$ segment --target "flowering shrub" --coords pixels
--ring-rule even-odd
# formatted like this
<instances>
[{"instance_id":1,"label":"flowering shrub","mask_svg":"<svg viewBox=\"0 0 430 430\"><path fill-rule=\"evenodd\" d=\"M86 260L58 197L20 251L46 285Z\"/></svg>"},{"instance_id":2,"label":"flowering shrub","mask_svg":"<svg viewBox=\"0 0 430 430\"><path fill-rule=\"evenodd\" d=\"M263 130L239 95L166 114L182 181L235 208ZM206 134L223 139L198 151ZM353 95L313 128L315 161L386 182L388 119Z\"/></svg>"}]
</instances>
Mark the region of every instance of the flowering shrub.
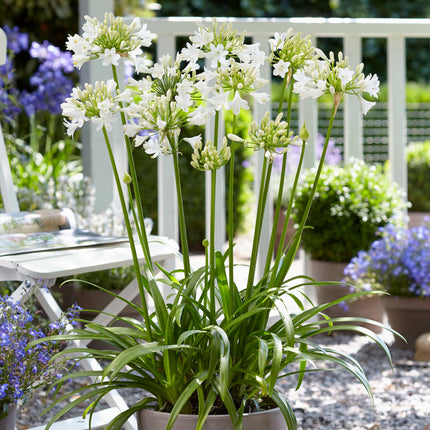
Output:
<instances>
[{"instance_id":1,"label":"flowering shrub","mask_svg":"<svg viewBox=\"0 0 430 430\"><path fill-rule=\"evenodd\" d=\"M45 40L42 44L33 41L29 48L29 39L27 33L21 33L18 27L12 27L4 26L4 30L7 36L8 44L7 59L6 64L0 67L0 98L4 112L4 119L11 119L18 113L25 111L29 117L40 111L47 111L53 115L61 113L60 106L73 87L73 81L70 76L73 71L73 64L70 53L62 51ZM18 73L14 66L15 55L27 50L30 58L37 59L39 64L35 72L29 79L28 85L35 89L31 91L17 89L16 84Z\"/></svg>"},{"instance_id":2,"label":"flowering shrub","mask_svg":"<svg viewBox=\"0 0 430 430\"><path fill-rule=\"evenodd\" d=\"M345 281L364 289L369 290L374 289L383 290L393 295L430 297L430 228L426 225L408 229L394 226L390 224L379 229L380 238L372 243L368 251L360 251L351 261L345 269Z\"/></svg>"},{"instance_id":3,"label":"flowering shrub","mask_svg":"<svg viewBox=\"0 0 430 430\"><path fill-rule=\"evenodd\" d=\"M61 125L60 106L73 86L72 74L73 64L70 53L64 52L46 41L41 44L33 41L30 46L28 35L20 32L18 28L5 26L8 44L6 64L0 67L0 118L10 158L11 167L14 183L17 189L21 210L30 210L43 207L42 202L47 202L48 188L53 186L61 190L58 178L63 175L70 177L82 172L82 165L78 155L78 145L74 144L71 139L64 137L64 129ZM28 63L30 67L33 61L37 66L31 76L26 80L21 70L15 70L15 60L18 55L27 55L30 59Z\"/></svg>"},{"instance_id":4,"label":"flowering shrub","mask_svg":"<svg viewBox=\"0 0 430 430\"><path fill-rule=\"evenodd\" d=\"M422 142L412 142L407 145L406 149L408 198L412 205L410 211L419 212L430 212L430 201L429 197L430 193L430 141L424 141Z\"/></svg>"},{"instance_id":5,"label":"flowering shrub","mask_svg":"<svg viewBox=\"0 0 430 430\"><path fill-rule=\"evenodd\" d=\"M2 296L0 300L0 406L3 405L3 410L0 409L0 418L3 411L7 412L5 405L24 402L33 392L43 385L51 383L63 375L63 371L73 361L63 358L56 360L50 361L54 354L65 348L65 341L52 341L40 343L33 346L28 346L31 342L49 335L61 334L65 333L65 323L66 319L73 322L79 308L75 306L71 308L64 314L64 318L49 324L48 329L44 330L35 324L32 316L26 307L7 296Z\"/></svg>"}]
</instances>

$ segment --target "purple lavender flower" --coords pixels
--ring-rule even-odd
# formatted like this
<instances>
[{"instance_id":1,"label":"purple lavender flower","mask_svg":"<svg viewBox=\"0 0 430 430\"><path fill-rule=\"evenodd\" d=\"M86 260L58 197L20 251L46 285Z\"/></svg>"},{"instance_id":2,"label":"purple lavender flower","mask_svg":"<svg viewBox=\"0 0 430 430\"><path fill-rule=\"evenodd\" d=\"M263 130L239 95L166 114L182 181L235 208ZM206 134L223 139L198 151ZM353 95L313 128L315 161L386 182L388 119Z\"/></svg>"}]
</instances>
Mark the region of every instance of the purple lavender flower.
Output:
<instances>
[{"instance_id":1,"label":"purple lavender flower","mask_svg":"<svg viewBox=\"0 0 430 430\"><path fill-rule=\"evenodd\" d=\"M6 64L0 67L0 105L2 114L6 120L11 119L21 112L22 106L28 116L34 115L39 111L47 111L55 115L61 113L60 105L70 93L73 87L73 82L68 75L74 70L71 53L62 51L57 47L45 41L41 44L33 42L29 50L30 56L39 60L40 64L34 75L30 79L30 85L35 88L32 92L25 91L21 92L14 87L14 69L13 58L15 54L28 49L28 34L20 33L17 27L10 28L6 26L5 30L8 37L8 55Z\"/></svg>"},{"instance_id":2,"label":"purple lavender flower","mask_svg":"<svg viewBox=\"0 0 430 430\"><path fill-rule=\"evenodd\" d=\"M6 25L3 28L6 34L7 38L7 48L15 54L17 54L23 51L28 49L29 39L28 34L20 32L17 26L12 27L12 28Z\"/></svg>"}]
</instances>

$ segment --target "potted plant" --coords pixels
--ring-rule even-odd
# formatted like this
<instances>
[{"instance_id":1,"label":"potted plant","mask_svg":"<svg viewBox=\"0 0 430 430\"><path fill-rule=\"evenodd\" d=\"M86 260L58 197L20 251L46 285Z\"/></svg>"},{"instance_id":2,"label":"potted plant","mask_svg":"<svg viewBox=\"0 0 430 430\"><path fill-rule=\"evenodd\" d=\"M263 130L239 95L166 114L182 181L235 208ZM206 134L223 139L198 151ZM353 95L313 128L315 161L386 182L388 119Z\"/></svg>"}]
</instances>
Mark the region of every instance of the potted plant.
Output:
<instances>
[{"instance_id":1,"label":"potted plant","mask_svg":"<svg viewBox=\"0 0 430 430\"><path fill-rule=\"evenodd\" d=\"M64 349L66 341L47 341L47 336L65 333L65 321L74 319L77 315L78 307L72 307L65 313L64 318L46 327L41 327L40 323L36 324L33 316L28 307L23 305L6 295L1 295L0 300L0 429L5 430L14 430L17 410L17 406L26 402L37 389L51 384L67 372L67 367L73 364L73 360L64 356L50 360L55 354ZM43 342L29 347L32 342L39 339Z\"/></svg>"},{"instance_id":2,"label":"potted plant","mask_svg":"<svg viewBox=\"0 0 430 430\"><path fill-rule=\"evenodd\" d=\"M352 159L344 165L325 165L322 170L316 193L308 219L308 227L303 233L301 245L310 258L309 265L310 276L318 281L342 281L343 271L350 260L360 249L366 249L374 239L378 228L390 222L403 223L403 212L406 207L404 195L396 184L390 183L381 165L368 165L362 160ZM333 307L328 312L333 316L343 316L348 314L366 316L373 315L373 318L382 321L383 311L377 296L350 303L348 308L342 307ZM313 191L315 169L309 169L304 175L299 185L293 216L296 223L300 222L305 212L306 203ZM343 285L325 285L317 289L317 298L319 303L326 303L345 294Z\"/></svg>"},{"instance_id":3,"label":"potted plant","mask_svg":"<svg viewBox=\"0 0 430 430\"><path fill-rule=\"evenodd\" d=\"M429 186L430 182L430 141L425 141L421 142L415 142L409 143L406 149L406 154L408 174L408 183L407 187L408 193L408 199L411 205L408 212L409 220L409 227L414 227L423 223L425 217L430 215L430 190Z\"/></svg>"},{"instance_id":4,"label":"potted plant","mask_svg":"<svg viewBox=\"0 0 430 430\"><path fill-rule=\"evenodd\" d=\"M412 349L415 347L415 341L420 334L430 331L430 230L428 224L408 229L389 224L378 231L378 239L371 244L367 251L361 251L351 260L345 271L345 281L360 289L382 291L390 295L382 297L382 302L388 317L390 325L405 337L407 344L396 339L400 347Z\"/></svg>"},{"instance_id":5,"label":"potted plant","mask_svg":"<svg viewBox=\"0 0 430 430\"><path fill-rule=\"evenodd\" d=\"M370 394L370 387L363 371L353 358L315 343L314 336L341 328L333 325L337 320L313 318L343 300L315 306L302 296L296 278L289 274L314 196L310 194L304 214L298 223L297 232L287 251L280 246L272 262L276 225L271 233L268 255L259 255L264 211L270 186L273 159L279 155L285 164L289 148L294 144L302 148L287 213L289 219L309 133L304 125L295 135L288 125L293 91L303 98L332 95L332 114L321 157L314 179L317 184L323 166L331 129L338 105L344 94L358 95L365 112L372 107L379 88L377 76L363 76L361 66L351 70L342 54L326 56L313 47L309 38L289 31L270 39L271 52L268 57L255 45L250 45L229 25L214 22L211 28L200 23L189 43L174 58L164 56L149 68L142 54L142 47L151 44L151 33L136 19L129 26L120 18L107 14L103 23L87 16L83 35L70 36L68 42L78 69L87 61L98 58L112 68L113 79L76 88L62 106L70 136L86 122L92 122L104 135L122 205L132 253L141 245L146 261L141 266L135 257L134 268L140 293L140 303L134 306L141 316L140 320L118 317L127 327L102 326L91 322L67 335L67 339L95 339L107 342L113 347L100 351L77 348L77 352L102 360L106 366L100 371L74 373L56 382L83 375L95 377L95 382L66 395L78 397L54 417L46 428L75 405L93 397L90 413L110 390L130 387L142 390L142 398L113 419L106 429L118 429L136 412L141 425L154 429L153 415L160 417L162 429L170 429L182 420L193 420L185 429L200 429L215 419L218 427L241 429L248 420L259 420L259 427L297 429L293 406L276 389L276 380L284 374L297 389L305 377L309 362L327 361L337 363L357 377ZM151 158L172 156L176 185L183 266L171 272L162 269L165 278L155 279L143 218L143 212L132 151L141 145ZM235 153L237 146L244 144L252 150L264 152L261 186L258 200L247 283L243 291L237 288L234 271L233 200ZM179 157L182 145L193 146L192 166L210 177L211 201L209 237L202 240L206 254L205 265L191 269L183 205ZM268 60L273 67L273 73L283 79L283 95L288 107L285 121L281 113L272 121L267 113L261 120L251 122L247 139L237 136L233 118L233 130L227 137L220 134L221 110L232 110L234 119L242 109L249 110L250 104L268 100L260 90L265 81L260 80L259 69ZM214 246L217 210L215 195L218 169L226 164L229 176L228 227L228 251L222 252ZM109 133L119 112L124 132L124 144L129 157L130 172L118 172L110 143ZM124 90L117 79L117 65L122 57L127 58L144 77L130 80ZM181 128L190 124L203 127L209 117L214 117L214 135L203 138L201 134L182 139ZM129 211L122 190L121 177L136 200L131 213L138 235L132 233ZM349 324L348 318L341 327L369 335L390 355L386 345L369 330ZM301 311L291 315L282 299L287 295L295 300ZM266 270L257 280L256 267L258 257L265 258ZM162 282L173 290L167 299L161 295ZM357 292L347 297L357 297L378 292ZM282 196L284 182L281 177L278 194ZM204 70L198 65L204 57L207 63ZM303 275L301 284L314 284ZM299 369L289 370L290 363L298 363ZM222 414L224 423L218 421Z\"/></svg>"}]
</instances>

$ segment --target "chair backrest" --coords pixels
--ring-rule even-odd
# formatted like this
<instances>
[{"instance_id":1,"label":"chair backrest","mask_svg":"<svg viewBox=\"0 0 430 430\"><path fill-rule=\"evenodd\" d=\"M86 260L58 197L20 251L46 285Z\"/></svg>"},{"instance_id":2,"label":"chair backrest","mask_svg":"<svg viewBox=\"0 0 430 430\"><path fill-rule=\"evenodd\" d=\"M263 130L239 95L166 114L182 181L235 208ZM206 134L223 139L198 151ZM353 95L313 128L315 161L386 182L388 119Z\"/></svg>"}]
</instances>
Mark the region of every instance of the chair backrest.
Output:
<instances>
[{"instance_id":1,"label":"chair backrest","mask_svg":"<svg viewBox=\"0 0 430 430\"><path fill-rule=\"evenodd\" d=\"M19 211L19 206L13 183L9 162L4 140L2 129L0 123L0 191L2 198L5 212L15 212ZM0 27L0 66L6 63L6 49L7 43L6 36L3 30Z\"/></svg>"}]
</instances>

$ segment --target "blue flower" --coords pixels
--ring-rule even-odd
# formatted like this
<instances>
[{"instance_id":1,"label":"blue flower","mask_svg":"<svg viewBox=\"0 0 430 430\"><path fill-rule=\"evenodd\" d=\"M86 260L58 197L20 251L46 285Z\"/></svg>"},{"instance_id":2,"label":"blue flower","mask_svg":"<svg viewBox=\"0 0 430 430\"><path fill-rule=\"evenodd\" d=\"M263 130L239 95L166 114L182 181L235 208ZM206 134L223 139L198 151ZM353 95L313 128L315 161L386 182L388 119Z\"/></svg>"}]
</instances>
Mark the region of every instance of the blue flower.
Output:
<instances>
[{"instance_id":1,"label":"blue flower","mask_svg":"<svg viewBox=\"0 0 430 430\"><path fill-rule=\"evenodd\" d=\"M12 28L6 25L3 28L6 34L7 38L7 46L9 50L16 54L28 49L29 39L27 33L21 33L16 25Z\"/></svg>"},{"instance_id":2,"label":"blue flower","mask_svg":"<svg viewBox=\"0 0 430 430\"><path fill-rule=\"evenodd\" d=\"M394 295L401 295L430 296L430 228L426 225L414 228L409 230L388 224L384 227L380 228L378 232L379 238L371 244L368 251L361 251L351 260L344 273L346 282L362 285L368 283L376 289L382 289Z\"/></svg>"},{"instance_id":3,"label":"blue flower","mask_svg":"<svg viewBox=\"0 0 430 430\"><path fill-rule=\"evenodd\" d=\"M52 323L47 333L35 325L33 317L28 310L19 303L7 296L0 299L0 401L12 403L23 400L35 389L39 386L53 383L67 365L71 364L69 359L51 361L51 357L63 348L64 344L60 342L43 342L29 347L29 343L36 340L45 338L47 334L51 335L64 333L65 324L63 319L60 323ZM67 316L76 316L77 308L73 307L67 312Z\"/></svg>"}]
</instances>

